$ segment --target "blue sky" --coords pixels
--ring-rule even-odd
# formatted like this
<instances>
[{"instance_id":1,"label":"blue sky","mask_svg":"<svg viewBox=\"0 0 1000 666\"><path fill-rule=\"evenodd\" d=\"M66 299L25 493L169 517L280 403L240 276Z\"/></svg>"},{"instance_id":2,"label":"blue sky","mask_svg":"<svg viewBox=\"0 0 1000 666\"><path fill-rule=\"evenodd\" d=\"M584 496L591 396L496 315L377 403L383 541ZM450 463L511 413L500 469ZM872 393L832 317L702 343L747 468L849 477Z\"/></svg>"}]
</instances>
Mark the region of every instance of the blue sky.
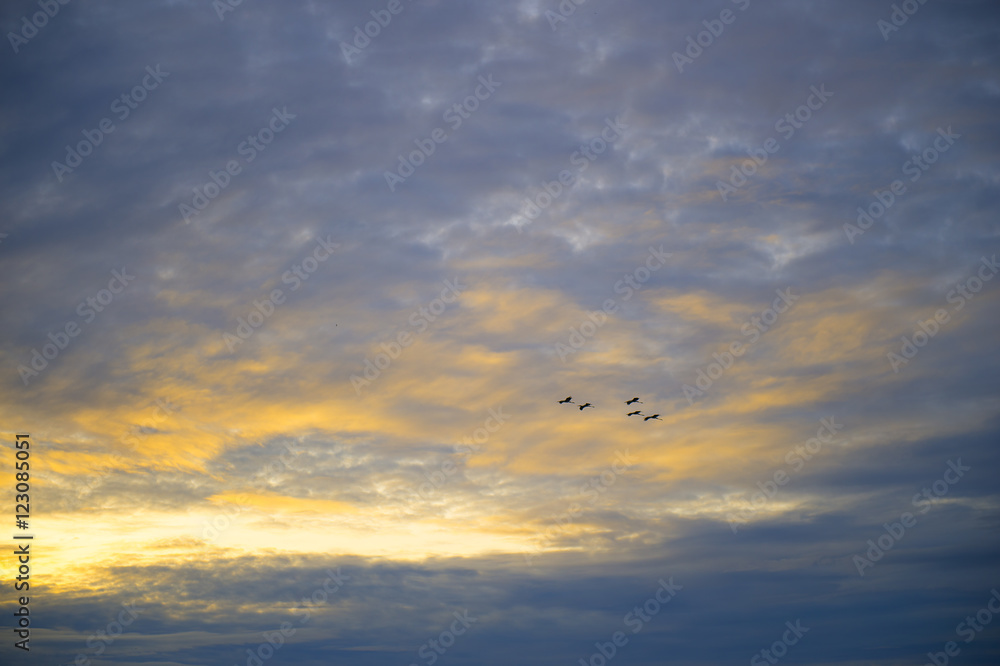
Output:
<instances>
[{"instance_id":1,"label":"blue sky","mask_svg":"<svg viewBox=\"0 0 1000 666\"><path fill-rule=\"evenodd\" d=\"M20 1L4 4L0 162L0 429L32 435L32 653L2 644L4 663L393 665L428 664L826 664L844 666L923 664L953 641L950 663L995 665L1000 657L998 502L997 262L1000 191L1000 16L991 2L729 1L285 2L185 0L51 4ZM14 607L12 556L6 556L4 607Z\"/></svg>"}]
</instances>

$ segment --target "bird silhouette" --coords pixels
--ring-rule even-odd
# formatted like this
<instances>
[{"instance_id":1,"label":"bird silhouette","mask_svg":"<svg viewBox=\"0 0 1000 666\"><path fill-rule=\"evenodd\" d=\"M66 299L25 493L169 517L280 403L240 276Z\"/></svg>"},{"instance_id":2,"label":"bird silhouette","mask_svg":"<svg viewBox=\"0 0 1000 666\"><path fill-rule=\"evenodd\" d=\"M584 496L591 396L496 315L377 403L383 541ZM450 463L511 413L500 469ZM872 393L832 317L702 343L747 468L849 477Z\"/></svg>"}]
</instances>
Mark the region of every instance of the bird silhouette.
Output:
<instances>
[{"instance_id":1,"label":"bird silhouette","mask_svg":"<svg viewBox=\"0 0 1000 666\"><path fill-rule=\"evenodd\" d=\"M644 421L647 421L651 419L660 420L659 418L660 414L653 414L655 415L648 416L644 418Z\"/></svg>"},{"instance_id":2,"label":"bird silhouette","mask_svg":"<svg viewBox=\"0 0 1000 666\"><path fill-rule=\"evenodd\" d=\"M640 401L639 401L638 397L635 397L625 402L626 405L630 405L637 402L640 404L644 404Z\"/></svg>"},{"instance_id":3,"label":"bird silhouette","mask_svg":"<svg viewBox=\"0 0 1000 666\"><path fill-rule=\"evenodd\" d=\"M635 415L641 415L641 411L637 411L634 411L627 414L628 417Z\"/></svg>"},{"instance_id":4,"label":"bird silhouette","mask_svg":"<svg viewBox=\"0 0 1000 666\"><path fill-rule=\"evenodd\" d=\"M569 396L563 400L557 401L561 404L567 403L571 404L575 404L576 403L572 403L571 396Z\"/></svg>"},{"instance_id":5,"label":"bird silhouette","mask_svg":"<svg viewBox=\"0 0 1000 666\"><path fill-rule=\"evenodd\" d=\"M579 406L579 408L581 411L588 407L594 408L594 407L591 403L587 402Z\"/></svg>"}]
</instances>

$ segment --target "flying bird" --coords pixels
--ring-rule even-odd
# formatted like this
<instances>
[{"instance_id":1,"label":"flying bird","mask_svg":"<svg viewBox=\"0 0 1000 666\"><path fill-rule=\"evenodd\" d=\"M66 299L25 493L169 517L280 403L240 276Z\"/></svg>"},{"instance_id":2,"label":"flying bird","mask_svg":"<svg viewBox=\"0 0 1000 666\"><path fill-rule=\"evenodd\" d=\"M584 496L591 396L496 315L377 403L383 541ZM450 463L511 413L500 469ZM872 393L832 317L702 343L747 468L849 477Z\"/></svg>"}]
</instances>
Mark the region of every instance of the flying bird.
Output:
<instances>
[{"instance_id":1,"label":"flying bird","mask_svg":"<svg viewBox=\"0 0 1000 666\"><path fill-rule=\"evenodd\" d=\"M638 397L635 397L625 402L626 405L630 405L637 402L640 404L644 404L640 401L639 401Z\"/></svg>"},{"instance_id":2,"label":"flying bird","mask_svg":"<svg viewBox=\"0 0 1000 666\"><path fill-rule=\"evenodd\" d=\"M647 421L651 419L660 420L659 418L660 414L653 414L655 415L648 416L644 418L644 421Z\"/></svg>"},{"instance_id":3,"label":"flying bird","mask_svg":"<svg viewBox=\"0 0 1000 666\"><path fill-rule=\"evenodd\" d=\"M567 403L572 404L571 396L567 396L564 400L557 401L561 404Z\"/></svg>"},{"instance_id":4,"label":"flying bird","mask_svg":"<svg viewBox=\"0 0 1000 666\"><path fill-rule=\"evenodd\" d=\"M591 403L587 402L579 406L579 408L581 411L588 407L594 408L594 407Z\"/></svg>"},{"instance_id":5,"label":"flying bird","mask_svg":"<svg viewBox=\"0 0 1000 666\"><path fill-rule=\"evenodd\" d=\"M641 415L641 411L637 411L634 411L627 414L628 417L635 415Z\"/></svg>"}]
</instances>

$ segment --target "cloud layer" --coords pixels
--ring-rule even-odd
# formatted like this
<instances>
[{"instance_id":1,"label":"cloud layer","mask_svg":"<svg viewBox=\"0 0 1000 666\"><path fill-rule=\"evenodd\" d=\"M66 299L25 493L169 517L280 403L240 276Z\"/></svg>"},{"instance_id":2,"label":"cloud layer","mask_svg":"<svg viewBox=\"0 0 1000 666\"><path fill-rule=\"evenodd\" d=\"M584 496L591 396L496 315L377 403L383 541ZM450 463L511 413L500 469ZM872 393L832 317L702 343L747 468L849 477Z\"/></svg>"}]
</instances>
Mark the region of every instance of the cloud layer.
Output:
<instances>
[{"instance_id":1,"label":"cloud layer","mask_svg":"<svg viewBox=\"0 0 1000 666\"><path fill-rule=\"evenodd\" d=\"M544 664L561 663L682 664L769 663L761 649L798 664L917 664L957 640L963 664L996 664L1000 652L995 623L965 641L959 629L997 590L998 285L998 13L988 1L866 2L561 2L461 3L426 0L264 3L196 1L64 4L34 32L25 27L40 5L19 1L0 9L4 35L0 219L0 413L6 434L32 433L33 655L3 645L13 663L218 664L263 661L293 664ZM782 643L789 622L809 628L794 644ZM667 603L653 601L664 580L680 587Z\"/></svg>"}]
</instances>

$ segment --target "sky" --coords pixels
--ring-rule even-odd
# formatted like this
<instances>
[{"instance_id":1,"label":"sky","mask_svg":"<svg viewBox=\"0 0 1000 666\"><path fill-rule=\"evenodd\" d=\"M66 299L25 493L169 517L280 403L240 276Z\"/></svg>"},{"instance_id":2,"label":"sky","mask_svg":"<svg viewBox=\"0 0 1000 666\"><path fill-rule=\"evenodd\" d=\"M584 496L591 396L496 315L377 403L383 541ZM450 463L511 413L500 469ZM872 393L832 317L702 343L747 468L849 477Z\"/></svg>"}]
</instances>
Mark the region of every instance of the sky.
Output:
<instances>
[{"instance_id":1,"label":"sky","mask_svg":"<svg viewBox=\"0 0 1000 666\"><path fill-rule=\"evenodd\" d=\"M0 8L0 129L0 425L9 526L3 560L3 664L462 666L805 664L880 666L1000 663L1000 358L996 355L1000 297L1000 11L988 0L865 1L353 0L148 0L141 2L14 0ZM27 479L28 519L15 518L19 480Z\"/></svg>"}]
</instances>

